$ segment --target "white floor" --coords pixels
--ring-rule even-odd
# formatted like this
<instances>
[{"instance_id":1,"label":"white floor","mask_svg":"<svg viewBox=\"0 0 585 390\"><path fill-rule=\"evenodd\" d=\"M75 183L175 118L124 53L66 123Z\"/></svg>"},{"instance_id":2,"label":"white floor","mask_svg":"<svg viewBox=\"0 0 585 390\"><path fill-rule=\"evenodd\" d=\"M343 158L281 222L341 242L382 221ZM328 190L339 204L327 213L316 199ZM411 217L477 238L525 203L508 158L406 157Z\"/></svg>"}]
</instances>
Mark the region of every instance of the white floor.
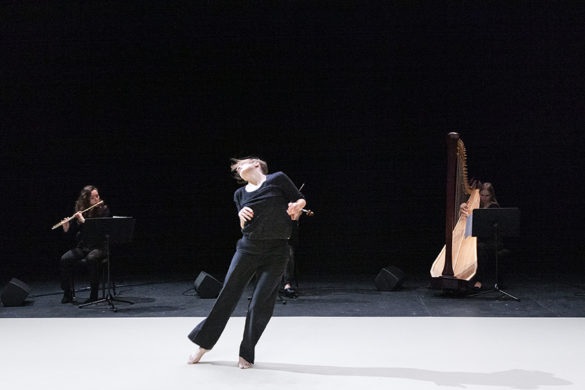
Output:
<instances>
[{"instance_id":1,"label":"white floor","mask_svg":"<svg viewBox=\"0 0 585 390\"><path fill-rule=\"evenodd\" d=\"M248 371L236 368L237 354L244 318L232 318L216 347L204 357L205 362L197 365L185 365L187 356L195 347L185 336L201 318L0 319L0 389L84 390L213 389L405 389L585 389L585 318L439 318L417 317L404 318L274 317L256 349L256 366Z\"/></svg>"}]
</instances>

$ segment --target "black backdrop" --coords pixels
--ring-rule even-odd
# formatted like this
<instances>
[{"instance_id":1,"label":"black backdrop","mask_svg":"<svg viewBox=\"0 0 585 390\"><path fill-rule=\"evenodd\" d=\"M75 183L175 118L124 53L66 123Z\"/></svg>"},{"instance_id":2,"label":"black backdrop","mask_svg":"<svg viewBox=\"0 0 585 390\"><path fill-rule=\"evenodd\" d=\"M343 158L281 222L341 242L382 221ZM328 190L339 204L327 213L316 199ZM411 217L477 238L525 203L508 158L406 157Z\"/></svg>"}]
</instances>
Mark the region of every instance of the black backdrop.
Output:
<instances>
[{"instance_id":1,"label":"black backdrop","mask_svg":"<svg viewBox=\"0 0 585 390\"><path fill-rule=\"evenodd\" d=\"M303 274L376 273L383 265L394 264L413 274L425 275L443 243L446 135L449 131L459 131L468 149L470 176L494 183L501 205L521 207L523 233L515 261L525 269L544 269L551 272L583 272L582 195L584 94L584 9L578 5L497 5L490 2L427 4L408 2L318 3L284 2L272 9L259 5L243 7L212 2L59 2L3 2L2 7L2 206L2 279L57 274L58 257L68 246L50 226L69 214L81 187L95 183L115 215L133 215L137 220L135 244L118 252L126 271L161 276L177 272L193 277L201 269L220 274L227 268L239 231L231 193L238 187L229 174L229 157L255 154L267 160L272 171L283 170L303 189L316 216L302 219L300 265Z\"/></svg>"}]
</instances>

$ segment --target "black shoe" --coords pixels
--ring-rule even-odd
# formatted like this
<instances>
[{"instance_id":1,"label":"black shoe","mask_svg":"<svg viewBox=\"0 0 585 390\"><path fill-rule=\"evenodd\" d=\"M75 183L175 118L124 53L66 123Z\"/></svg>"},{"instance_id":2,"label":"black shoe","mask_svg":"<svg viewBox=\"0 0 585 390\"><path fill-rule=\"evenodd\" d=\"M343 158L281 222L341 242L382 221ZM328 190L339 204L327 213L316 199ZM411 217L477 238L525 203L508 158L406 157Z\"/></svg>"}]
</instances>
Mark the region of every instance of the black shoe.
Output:
<instances>
[{"instance_id":1,"label":"black shoe","mask_svg":"<svg viewBox=\"0 0 585 390\"><path fill-rule=\"evenodd\" d=\"M72 303L74 302L74 298L71 291L65 291L61 301L62 304Z\"/></svg>"},{"instance_id":2,"label":"black shoe","mask_svg":"<svg viewBox=\"0 0 585 390\"><path fill-rule=\"evenodd\" d=\"M93 283L92 282L90 292L90 296L86 301L86 303L90 303L98 300L99 290L99 284Z\"/></svg>"},{"instance_id":3,"label":"black shoe","mask_svg":"<svg viewBox=\"0 0 585 390\"><path fill-rule=\"evenodd\" d=\"M289 287L290 288L285 288L283 291L283 295L288 298L297 298L297 296L298 296L296 292L293 288Z\"/></svg>"}]
</instances>

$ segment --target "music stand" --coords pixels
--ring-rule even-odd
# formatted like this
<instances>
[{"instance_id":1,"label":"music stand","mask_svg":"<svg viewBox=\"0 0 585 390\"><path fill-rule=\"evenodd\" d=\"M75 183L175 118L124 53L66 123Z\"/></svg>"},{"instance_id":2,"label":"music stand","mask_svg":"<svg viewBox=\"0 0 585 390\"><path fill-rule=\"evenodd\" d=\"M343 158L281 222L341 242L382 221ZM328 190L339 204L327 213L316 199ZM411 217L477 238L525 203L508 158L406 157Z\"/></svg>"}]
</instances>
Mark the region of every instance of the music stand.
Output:
<instances>
[{"instance_id":1,"label":"music stand","mask_svg":"<svg viewBox=\"0 0 585 390\"><path fill-rule=\"evenodd\" d=\"M117 298L111 293L110 262L110 245L116 245L128 243L132 241L135 223L134 217L115 217L90 218L85 221L83 228L82 237L85 242L100 243L104 243L105 247L107 263L107 268L106 293L103 298L95 301L80 305L79 308L91 305L99 304L105 302L109 304L112 311L118 311L113 301L133 304L134 302Z\"/></svg>"},{"instance_id":2,"label":"music stand","mask_svg":"<svg viewBox=\"0 0 585 390\"><path fill-rule=\"evenodd\" d=\"M499 270L498 245L501 237L517 237L519 233L520 215L520 210L517 208L478 208L473 210L472 235L485 240L493 240L494 253L495 257L495 283L493 288L470 295L475 296L495 291L500 293L517 301L520 301L520 299L504 291L499 288Z\"/></svg>"}]
</instances>

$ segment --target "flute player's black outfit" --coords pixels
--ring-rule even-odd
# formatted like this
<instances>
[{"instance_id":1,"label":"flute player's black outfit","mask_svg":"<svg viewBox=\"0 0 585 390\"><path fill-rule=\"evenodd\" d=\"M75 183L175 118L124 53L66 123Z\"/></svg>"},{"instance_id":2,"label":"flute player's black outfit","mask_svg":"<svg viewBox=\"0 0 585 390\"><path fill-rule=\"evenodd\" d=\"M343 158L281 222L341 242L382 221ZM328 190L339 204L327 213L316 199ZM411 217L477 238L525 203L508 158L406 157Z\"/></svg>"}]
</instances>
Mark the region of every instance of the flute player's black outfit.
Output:
<instances>
[{"instance_id":1,"label":"flute player's black outfit","mask_svg":"<svg viewBox=\"0 0 585 390\"><path fill-rule=\"evenodd\" d=\"M83 224L80 224L76 219L70 223L70 228L65 236L75 236L77 243L76 247L66 252L61 258L60 264L61 286L64 292L62 303L66 303L73 302L73 277L75 265L81 262L86 268L88 273L90 284L90 297L87 301L94 301L98 299L99 285L99 267L100 261L106 257L106 250L104 241L94 242L90 242L82 236ZM94 209L86 218L110 217L111 213L108 207L104 205Z\"/></svg>"},{"instance_id":2,"label":"flute player's black outfit","mask_svg":"<svg viewBox=\"0 0 585 390\"><path fill-rule=\"evenodd\" d=\"M238 212L244 207L250 207L254 213L252 220L246 222L242 230L243 236L237 243L236 252L233 257L222 289L208 317L196 326L188 336L191 341L205 349L212 349L223 331L245 288L252 276L257 275L257 283L248 307L243 339L240 346L240 356L250 363L254 363L254 349L272 315L277 295L280 280L289 255L289 249L287 241L291 234L291 220L287 212L288 204L304 197L288 177L282 171L268 175L259 188L248 193L243 186L235 191L234 198Z\"/></svg>"}]
</instances>

